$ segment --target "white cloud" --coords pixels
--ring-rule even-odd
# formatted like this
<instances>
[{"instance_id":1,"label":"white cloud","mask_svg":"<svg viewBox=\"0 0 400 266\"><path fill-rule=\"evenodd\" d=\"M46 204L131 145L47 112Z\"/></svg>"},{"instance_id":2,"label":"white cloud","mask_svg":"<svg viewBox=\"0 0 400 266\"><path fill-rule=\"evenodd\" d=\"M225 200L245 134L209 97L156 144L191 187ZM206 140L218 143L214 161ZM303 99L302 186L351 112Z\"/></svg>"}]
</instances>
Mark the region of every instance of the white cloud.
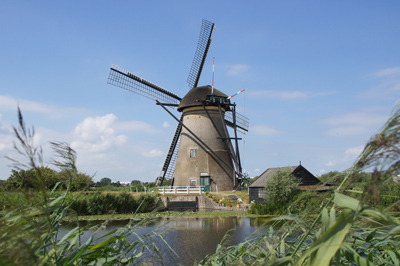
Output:
<instances>
[{"instance_id":1,"label":"white cloud","mask_svg":"<svg viewBox=\"0 0 400 266\"><path fill-rule=\"evenodd\" d=\"M142 152L142 155L145 157L158 157L163 155L163 152L161 150L153 149L151 151L147 152Z\"/></svg>"},{"instance_id":2,"label":"white cloud","mask_svg":"<svg viewBox=\"0 0 400 266\"><path fill-rule=\"evenodd\" d=\"M250 127L252 128L251 129L252 133L259 135L270 136L277 135L281 134L281 131L278 130L265 125L254 125Z\"/></svg>"},{"instance_id":3,"label":"white cloud","mask_svg":"<svg viewBox=\"0 0 400 266\"><path fill-rule=\"evenodd\" d=\"M247 71L250 67L248 65L240 64L234 64L236 65L231 65L225 66L229 69L228 70L227 74L230 76L237 76L242 74Z\"/></svg>"},{"instance_id":4,"label":"white cloud","mask_svg":"<svg viewBox=\"0 0 400 266\"><path fill-rule=\"evenodd\" d=\"M115 122L114 124L114 128L119 131L139 131L149 133L156 133L157 131L153 126L147 123L140 121L127 121L123 122Z\"/></svg>"},{"instance_id":5,"label":"white cloud","mask_svg":"<svg viewBox=\"0 0 400 266\"><path fill-rule=\"evenodd\" d=\"M272 99L296 99L305 98L308 96L307 93L300 91L284 91L264 90L259 90L257 91L249 91L248 93L249 97L265 98Z\"/></svg>"},{"instance_id":6,"label":"white cloud","mask_svg":"<svg viewBox=\"0 0 400 266\"><path fill-rule=\"evenodd\" d=\"M395 76L400 75L400 67L396 67L392 68L388 68L380 70L372 74L374 76L380 77L391 76Z\"/></svg>"},{"instance_id":7,"label":"white cloud","mask_svg":"<svg viewBox=\"0 0 400 266\"><path fill-rule=\"evenodd\" d=\"M166 128L170 127L169 123L166 121L165 121L162 126L164 127L162 128Z\"/></svg>"},{"instance_id":8,"label":"white cloud","mask_svg":"<svg viewBox=\"0 0 400 266\"><path fill-rule=\"evenodd\" d=\"M367 128L360 126L348 126L346 127L334 127L325 132L328 134L326 135L333 136L354 136L363 134L366 132Z\"/></svg>"},{"instance_id":9,"label":"white cloud","mask_svg":"<svg viewBox=\"0 0 400 266\"><path fill-rule=\"evenodd\" d=\"M381 124L389 117L366 112L354 112L352 113L348 113L343 115L335 116L329 118L322 121L324 124L333 125L341 125L345 124L352 125L357 124L361 126L371 126L379 124Z\"/></svg>"},{"instance_id":10,"label":"white cloud","mask_svg":"<svg viewBox=\"0 0 400 266\"><path fill-rule=\"evenodd\" d=\"M108 114L104 116L90 117L85 119L80 123L76 127L73 133L75 140L71 144L72 148L78 151L93 152L104 152L112 150L123 144L127 142L127 136L123 135L117 135L117 131L115 128L117 117L113 114Z\"/></svg>"},{"instance_id":11,"label":"white cloud","mask_svg":"<svg viewBox=\"0 0 400 266\"><path fill-rule=\"evenodd\" d=\"M400 67L395 67L393 68L388 68L380 70L374 73L370 74L370 76L380 79L380 84L375 87L364 92L361 96L371 97L376 98L396 99L399 97L400 85Z\"/></svg>"},{"instance_id":12,"label":"white cloud","mask_svg":"<svg viewBox=\"0 0 400 266\"><path fill-rule=\"evenodd\" d=\"M360 146L348 148L345 152L345 160L348 161L353 161L360 155L364 148L364 146L362 145Z\"/></svg>"},{"instance_id":13,"label":"white cloud","mask_svg":"<svg viewBox=\"0 0 400 266\"><path fill-rule=\"evenodd\" d=\"M321 123L325 124L332 127L325 132L331 136L352 136L359 135L367 133L372 134L371 130L383 125L386 121L388 117L386 115L382 115L374 113L367 111L363 112L354 112L341 115L335 116L322 120Z\"/></svg>"},{"instance_id":14,"label":"white cloud","mask_svg":"<svg viewBox=\"0 0 400 266\"><path fill-rule=\"evenodd\" d=\"M50 113L50 107L43 104L31 101L22 99L16 99L10 96L8 96L0 95L0 105L2 110L16 110L18 106L23 110L28 111L42 113Z\"/></svg>"},{"instance_id":15,"label":"white cloud","mask_svg":"<svg viewBox=\"0 0 400 266\"><path fill-rule=\"evenodd\" d=\"M31 112L44 114L48 115L53 118L61 118L62 116L69 115L72 113L81 113L84 109L81 108L63 107L48 105L41 103L27 100L23 99L17 99L13 97L5 95L0 95L0 110L7 111L16 111L18 106L22 112Z\"/></svg>"},{"instance_id":16,"label":"white cloud","mask_svg":"<svg viewBox=\"0 0 400 266\"><path fill-rule=\"evenodd\" d=\"M400 87L400 79L398 78L392 78L390 79L386 79L380 84L374 88L368 90L364 93L361 96L373 98L396 99L398 99L399 95Z\"/></svg>"},{"instance_id":17,"label":"white cloud","mask_svg":"<svg viewBox=\"0 0 400 266\"><path fill-rule=\"evenodd\" d=\"M343 153L339 154L332 159L326 163L324 165L328 167L332 167L334 166L348 164L348 162L350 162L355 161L362 151L363 151L364 147L365 146L361 145L359 146L347 148ZM326 170L324 169L323 169L324 171Z\"/></svg>"},{"instance_id":18,"label":"white cloud","mask_svg":"<svg viewBox=\"0 0 400 266\"><path fill-rule=\"evenodd\" d=\"M325 166L331 167L332 166L336 165L337 163L338 162L330 161L326 163Z\"/></svg>"},{"instance_id":19,"label":"white cloud","mask_svg":"<svg viewBox=\"0 0 400 266\"><path fill-rule=\"evenodd\" d=\"M2 119L2 115L0 113L0 151L10 150L13 149L13 143L14 137L10 128L7 128L7 127L3 125Z\"/></svg>"}]
</instances>

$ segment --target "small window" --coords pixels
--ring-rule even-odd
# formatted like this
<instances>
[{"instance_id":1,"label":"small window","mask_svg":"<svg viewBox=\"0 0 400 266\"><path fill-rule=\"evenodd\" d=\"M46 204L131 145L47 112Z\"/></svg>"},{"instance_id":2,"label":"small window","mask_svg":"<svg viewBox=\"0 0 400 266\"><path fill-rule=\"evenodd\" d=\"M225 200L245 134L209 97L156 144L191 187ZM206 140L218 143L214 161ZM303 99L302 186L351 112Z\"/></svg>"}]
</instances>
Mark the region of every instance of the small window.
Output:
<instances>
[{"instance_id":1,"label":"small window","mask_svg":"<svg viewBox=\"0 0 400 266\"><path fill-rule=\"evenodd\" d=\"M197 184L197 180L191 180L190 182L190 186L196 186Z\"/></svg>"},{"instance_id":2,"label":"small window","mask_svg":"<svg viewBox=\"0 0 400 266\"><path fill-rule=\"evenodd\" d=\"M259 188L258 191L258 196L259 198L263 198L264 199L266 195L265 189L261 188Z\"/></svg>"},{"instance_id":3,"label":"small window","mask_svg":"<svg viewBox=\"0 0 400 266\"><path fill-rule=\"evenodd\" d=\"M230 103L228 102L230 101L226 99L226 98L214 96L211 100L211 95L207 95L206 100L208 101L217 103L218 102L222 104Z\"/></svg>"},{"instance_id":4,"label":"small window","mask_svg":"<svg viewBox=\"0 0 400 266\"><path fill-rule=\"evenodd\" d=\"M195 158L197 154L197 149L191 149L190 152L190 158Z\"/></svg>"}]
</instances>

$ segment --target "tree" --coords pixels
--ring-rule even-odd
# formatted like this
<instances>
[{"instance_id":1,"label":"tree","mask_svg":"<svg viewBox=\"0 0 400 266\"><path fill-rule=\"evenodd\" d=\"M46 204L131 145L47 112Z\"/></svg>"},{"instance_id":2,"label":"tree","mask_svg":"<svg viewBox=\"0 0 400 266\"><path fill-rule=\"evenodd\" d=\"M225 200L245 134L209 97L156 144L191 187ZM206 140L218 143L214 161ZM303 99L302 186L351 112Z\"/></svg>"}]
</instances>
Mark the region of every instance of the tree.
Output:
<instances>
[{"instance_id":1,"label":"tree","mask_svg":"<svg viewBox=\"0 0 400 266\"><path fill-rule=\"evenodd\" d=\"M324 183L334 185L339 185L345 177L347 173L343 173L338 171L331 171L322 175L321 174L320 180Z\"/></svg>"},{"instance_id":2,"label":"tree","mask_svg":"<svg viewBox=\"0 0 400 266\"><path fill-rule=\"evenodd\" d=\"M131 186L140 185L141 183L141 181L137 180L132 180L131 182Z\"/></svg>"},{"instance_id":3,"label":"tree","mask_svg":"<svg viewBox=\"0 0 400 266\"><path fill-rule=\"evenodd\" d=\"M121 187L121 185L120 181L116 181L118 182L112 182L111 185L115 187Z\"/></svg>"},{"instance_id":4,"label":"tree","mask_svg":"<svg viewBox=\"0 0 400 266\"><path fill-rule=\"evenodd\" d=\"M241 180L240 186L242 190L247 190L249 185L250 185L253 179L254 178L250 178L249 173L244 172L242 178L242 182Z\"/></svg>"},{"instance_id":5,"label":"tree","mask_svg":"<svg viewBox=\"0 0 400 266\"><path fill-rule=\"evenodd\" d=\"M162 185L165 186L172 186L172 179L164 179Z\"/></svg>"},{"instance_id":6,"label":"tree","mask_svg":"<svg viewBox=\"0 0 400 266\"><path fill-rule=\"evenodd\" d=\"M93 185L94 185L94 183L92 179L92 176L90 176L84 173L79 172L76 175L72 180L71 187L71 191L80 191L84 190Z\"/></svg>"},{"instance_id":7,"label":"tree","mask_svg":"<svg viewBox=\"0 0 400 266\"><path fill-rule=\"evenodd\" d=\"M266 196L265 196L267 201L273 203L287 203L290 199L292 195L297 189L297 187L300 183L297 177L292 174L292 169L289 167L283 168L278 169L274 175L267 181L265 188Z\"/></svg>"},{"instance_id":8,"label":"tree","mask_svg":"<svg viewBox=\"0 0 400 266\"><path fill-rule=\"evenodd\" d=\"M55 184L60 181L58 175L56 171L48 167L41 166L35 169L34 168L27 170L20 170L18 171L13 169L9 178L5 182L4 186L6 190L21 189L37 189L41 186L46 189L50 189L54 188Z\"/></svg>"},{"instance_id":9,"label":"tree","mask_svg":"<svg viewBox=\"0 0 400 266\"><path fill-rule=\"evenodd\" d=\"M98 187L102 187L106 186L111 185L112 182L110 178L105 177L101 179L97 184Z\"/></svg>"}]
</instances>

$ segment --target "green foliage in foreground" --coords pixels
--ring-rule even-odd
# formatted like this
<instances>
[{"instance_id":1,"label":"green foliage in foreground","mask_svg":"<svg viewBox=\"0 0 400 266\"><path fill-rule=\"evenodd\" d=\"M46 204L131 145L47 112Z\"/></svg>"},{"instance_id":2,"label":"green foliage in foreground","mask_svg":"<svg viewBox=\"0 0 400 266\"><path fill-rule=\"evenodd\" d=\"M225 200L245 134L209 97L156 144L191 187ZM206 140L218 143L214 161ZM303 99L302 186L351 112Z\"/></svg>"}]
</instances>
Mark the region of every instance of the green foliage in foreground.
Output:
<instances>
[{"instance_id":1,"label":"green foliage in foreground","mask_svg":"<svg viewBox=\"0 0 400 266\"><path fill-rule=\"evenodd\" d=\"M360 201L337 192L332 196L332 202L336 206L328 208L324 207L312 223L293 215L269 219L270 223L269 228L262 236L254 238L250 237L238 245L225 247L223 244L218 246L216 253L208 255L198 265L313 265L317 266L324 265L398 265L398 260L400 256L400 249L398 245L400 238L400 220L375 209L364 205Z\"/></svg>"}]
</instances>

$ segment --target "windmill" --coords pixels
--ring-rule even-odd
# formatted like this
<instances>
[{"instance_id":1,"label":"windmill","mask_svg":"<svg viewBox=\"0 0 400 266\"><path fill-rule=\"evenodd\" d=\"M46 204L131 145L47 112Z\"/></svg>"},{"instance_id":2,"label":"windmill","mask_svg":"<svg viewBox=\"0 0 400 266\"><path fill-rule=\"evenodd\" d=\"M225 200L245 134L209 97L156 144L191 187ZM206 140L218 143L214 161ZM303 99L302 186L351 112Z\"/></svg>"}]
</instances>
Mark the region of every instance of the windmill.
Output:
<instances>
[{"instance_id":1,"label":"windmill","mask_svg":"<svg viewBox=\"0 0 400 266\"><path fill-rule=\"evenodd\" d=\"M107 83L136 93L153 100L172 116L177 122L177 126L160 174L156 182L161 185L164 179L173 179L173 186L203 186L205 191L230 190L237 187L242 177L242 171L239 150L237 131L245 134L248 130L249 122L248 118L236 112L236 104L231 102L230 97L211 86L198 86L202 70L215 30L214 23L203 19L198 43L194 58L187 82L190 90L183 98L174 93L152 83L117 66L112 65ZM179 119L170 111L177 107L177 111L182 113ZM227 126L233 128L233 137L229 136Z\"/></svg>"}]
</instances>

